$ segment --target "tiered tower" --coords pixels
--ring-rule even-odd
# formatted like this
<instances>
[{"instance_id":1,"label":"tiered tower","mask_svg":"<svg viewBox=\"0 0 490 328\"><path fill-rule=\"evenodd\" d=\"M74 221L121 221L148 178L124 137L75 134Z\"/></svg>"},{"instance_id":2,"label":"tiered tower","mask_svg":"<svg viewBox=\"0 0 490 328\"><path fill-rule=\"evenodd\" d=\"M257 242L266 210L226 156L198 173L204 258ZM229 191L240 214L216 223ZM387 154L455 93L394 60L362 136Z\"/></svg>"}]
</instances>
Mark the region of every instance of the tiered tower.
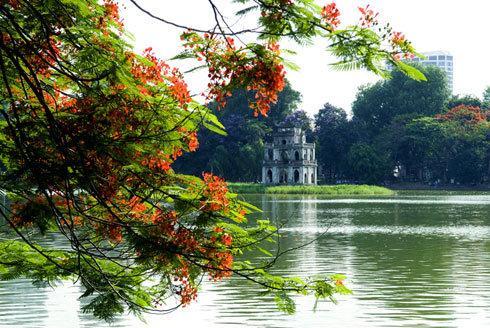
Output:
<instances>
[{"instance_id":1,"label":"tiered tower","mask_svg":"<svg viewBox=\"0 0 490 328\"><path fill-rule=\"evenodd\" d=\"M305 135L301 128L293 127L282 127L275 130L273 137L273 143L265 143L265 149L264 160L262 170L262 182L265 184L317 184L317 163L315 153L315 143L307 143Z\"/></svg>"}]
</instances>

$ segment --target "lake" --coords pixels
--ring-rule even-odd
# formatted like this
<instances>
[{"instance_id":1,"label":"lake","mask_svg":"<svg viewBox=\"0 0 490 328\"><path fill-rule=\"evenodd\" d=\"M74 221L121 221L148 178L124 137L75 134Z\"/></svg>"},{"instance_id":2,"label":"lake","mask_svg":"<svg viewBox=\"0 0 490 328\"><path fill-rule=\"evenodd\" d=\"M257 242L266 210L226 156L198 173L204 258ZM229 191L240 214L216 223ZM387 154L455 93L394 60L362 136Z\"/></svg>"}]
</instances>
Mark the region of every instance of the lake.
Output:
<instances>
[{"instance_id":1,"label":"lake","mask_svg":"<svg viewBox=\"0 0 490 328\"><path fill-rule=\"evenodd\" d=\"M407 192L396 196L386 197L349 197L323 198L319 196L282 196L250 195L245 198L265 211L258 216L273 219L284 225L281 249L307 244L298 250L287 254L276 266L275 271L283 274L299 276L335 273L347 274L346 284L355 294L341 297L337 305L325 301L320 303L315 312L313 297L297 297L297 313L289 315L278 312L270 296L257 295L258 287L236 277L219 283L205 282L196 303L167 315L146 315L146 324L130 316L125 316L114 323L112 327L347 327L490 327L490 193L449 193ZM107 327L108 325L80 312L79 287L66 284L56 289L36 289L26 280L0 282L0 327Z\"/></svg>"}]
</instances>

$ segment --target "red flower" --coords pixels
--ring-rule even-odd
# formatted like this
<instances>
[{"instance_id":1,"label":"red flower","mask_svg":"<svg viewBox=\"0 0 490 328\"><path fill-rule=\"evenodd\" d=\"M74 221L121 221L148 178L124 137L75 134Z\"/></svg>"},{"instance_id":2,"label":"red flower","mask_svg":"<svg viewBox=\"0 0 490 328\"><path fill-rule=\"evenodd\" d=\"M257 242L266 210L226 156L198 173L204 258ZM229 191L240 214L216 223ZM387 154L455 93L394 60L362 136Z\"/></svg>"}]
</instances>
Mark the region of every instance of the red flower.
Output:
<instances>
[{"instance_id":1,"label":"red flower","mask_svg":"<svg viewBox=\"0 0 490 328\"><path fill-rule=\"evenodd\" d=\"M321 15L328 25L330 30L335 30L333 29L337 28L340 23L339 16L340 16L340 12L338 8L337 7L335 2L330 3L324 6L321 12Z\"/></svg>"},{"instance_id":2,"label":"red flower","mask_svg":"<svg viewBox=\"0 0 490 328\"><path fill-rule=\"evenodd\" d=\"M189 140L188 143L189 151L194 152L192 151L196 151L199 146L199 143L197 137L197 132L193 132L188 136Z\"/></svg>"},{"instance_id":3,"label":"red flower","mask_svg":"<svg viewBox=\"0 0 490 328\"><path fill-rule=\"evenodd\" d=\"M360 10L361 16L360 20L361 24L361 27L366 28L370 27L378 23L377 18L379 15L379 13L375 12L371 9L370 9L368 4L365 8L361 7L358 7L359 12Z\"/></svg>"}]
</instances>

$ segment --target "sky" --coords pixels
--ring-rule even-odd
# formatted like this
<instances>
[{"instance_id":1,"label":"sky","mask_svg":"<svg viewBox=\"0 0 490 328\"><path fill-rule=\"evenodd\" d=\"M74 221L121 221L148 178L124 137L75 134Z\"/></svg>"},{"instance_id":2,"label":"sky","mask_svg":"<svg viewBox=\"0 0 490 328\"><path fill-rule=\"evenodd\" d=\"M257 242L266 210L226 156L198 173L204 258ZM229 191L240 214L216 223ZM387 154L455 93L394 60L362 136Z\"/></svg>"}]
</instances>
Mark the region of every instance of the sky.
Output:
<instances>
[{"instance_id":1,"label":"sky","mask_svg":"<svg viewBox=\"0 0 490 328\"><path fill-rule=\"evenodd\" d=\"M439 50L451 52L454 57L454 94L470 94L480 97L486 87L490 85L490 25L487 20L490 10L490 0L467 0L463 2L451 0L414 0L408 1L384 0L359 1L355 0L336 0L343 23L350 24L356 23L359 17L357 7L369 4L374 10L379 12L381 23L388 22L398 31L403 32L419 52L435 51ZM302 102L300 108L312 116L327 102L343 108L350 113L352 103L360 86L380 80L372 73L365 71L335 72L328 66L336 60L326 51L327 44L321 40L315 40L313 44L308 46L298 46L288 41L282 43L282 47L296 51L296 55L288 58L300 67L300 71L287 71L287 77L293 88L302 93ZM160 58L169 59L179 52L179 35L183 31L153 19L140 11L127 0L119 0L125 7L122 11L126 28L133 34L136 49L140 51L147 47L151 46ZM163 18L194 27L208 28L213 25L213 16L207 0L136 0L140 5L154 14ZM229 20L239 26L250 26L251 21L243 19L237 21L233 14L239 7L230 4L231 0L216 0ZM207 82L204 72L187 75L187 80L192 91L197 92L201 91ZM172 65L180 67L184 70L189 67L187 63L172 61Z\"/></svg>"}]
</instances>

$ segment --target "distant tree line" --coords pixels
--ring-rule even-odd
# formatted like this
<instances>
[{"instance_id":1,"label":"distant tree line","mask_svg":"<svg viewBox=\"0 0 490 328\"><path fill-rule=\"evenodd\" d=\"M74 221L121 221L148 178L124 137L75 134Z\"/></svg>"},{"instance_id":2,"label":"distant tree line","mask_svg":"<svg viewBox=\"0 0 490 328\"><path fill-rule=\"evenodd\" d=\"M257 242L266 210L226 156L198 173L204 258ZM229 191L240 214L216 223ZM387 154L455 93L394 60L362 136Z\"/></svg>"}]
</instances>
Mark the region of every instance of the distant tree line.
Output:
<instances>
[{"instance_id":1,"label":"distant tree line","mask_svg":"<svg viewBox=\"0 0 490 328\"><path fill-rule=\"evenodd\" d=\"M472 96L451 96L447 87L447 82L443 71L436 67L421 67L429 82L417 82L407 78L398 72L393 72L392 79L361 88L353 104L352 118L349 120L344 110L326 103L315 117L315 134L318 145L318 155L324 180L330 183L345 180L369 183L396 182L416 182L432 184L476 184L488 182L489 178L490 146L490 87L486 89L482 99Z\"/></svg>"},{"instance_id":2,"label":"distant tree line","mask_svg":"<svg viewBox=\"0 0 490 328\"><path fill-rule=\"evenodd\" d=\"M254 96L243 90L235 92L230 98L226 107L217 111L217 115L226 128L228 135L223 137L207 131L200 132L199 139L201 144L197 152L181 158L175 165L176 170L184 173L200 175L204 171L213 172L231 181L260 181L264 147L264 143L276 126L300 126L306 131L307 140L317 142L317 156L320 168L320 176L325 183L350 182L377 184L387 182L415 182L433 184L476 184L488 182L490 173L490 86L486 89L481 99L471 95L451 96L447 84L445 73L436 66L419 67L427 78L428 82L418 82L407 77L402 72L394 71L391 79L382 81L360 88L353 104L351 117L342 109L327 103L318 111L313 120L303 111L297 109L302 96L288 84L271 110L268 117L254 118L248 109L247 97Z\"/></svg>"}]
</instances>

